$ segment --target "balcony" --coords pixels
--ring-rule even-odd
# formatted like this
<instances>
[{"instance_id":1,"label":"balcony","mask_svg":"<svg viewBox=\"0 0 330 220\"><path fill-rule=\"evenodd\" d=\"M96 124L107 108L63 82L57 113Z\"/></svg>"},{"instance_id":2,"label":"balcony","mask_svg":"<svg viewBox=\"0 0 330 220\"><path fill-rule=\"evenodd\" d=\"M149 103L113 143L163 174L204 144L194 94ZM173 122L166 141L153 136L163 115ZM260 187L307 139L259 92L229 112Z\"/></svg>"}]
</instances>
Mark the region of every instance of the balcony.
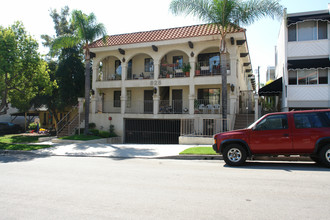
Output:
<instances>
[{"instance_id":1,"label":"balcony","mask_svg":"<svg viewBox=\"0 0 330 220\"><path fill-rule=\"evenodd\" d=\"M189 104L188 101L176 100L168 101L170 100L161 100L159 106L159 114L188 114L189 112L189 107L188 109Z\"/></svg>"},{"instance_id":2,"label":"balcony","mask_svg":"<svg viewBox=\"0 0 330 220\"><path fill-rule=\"evenodd\" d=\"M161 66L160 71L159 78L176 78L189 77L190 73L190 68L189 66L189 70L185 67L189 64L184 64L182 65L177 63L175 64L168 64L163 63Z\"/></svg>"},{"instance_id":3,"label":"balcony","mask_svg":"<svg viewBox=\"0 0 330 220\"><path fill-rule=\"evenodd\" d=\"M216 103L216 101L212 101L212 102L208 99L196 99L194 103L194 113L197 114L219 114L222 112L220 104Z\"/></svg>"},{"instance_id":4,"label":"balcony","mask_svg":"<svg viewBox=\"0 0 330 220\"><path fill-rule=\"evenodd\" d=\"M198 62L197 67L195 72L195 76L197 77L202 76L214 76L221 75L220 68L220 64L215 63L211 63L207 61L203 61L205 62ZM227 68L227 75L230 74L230 66L228 63Z\"/></svg>"}]
</instances>

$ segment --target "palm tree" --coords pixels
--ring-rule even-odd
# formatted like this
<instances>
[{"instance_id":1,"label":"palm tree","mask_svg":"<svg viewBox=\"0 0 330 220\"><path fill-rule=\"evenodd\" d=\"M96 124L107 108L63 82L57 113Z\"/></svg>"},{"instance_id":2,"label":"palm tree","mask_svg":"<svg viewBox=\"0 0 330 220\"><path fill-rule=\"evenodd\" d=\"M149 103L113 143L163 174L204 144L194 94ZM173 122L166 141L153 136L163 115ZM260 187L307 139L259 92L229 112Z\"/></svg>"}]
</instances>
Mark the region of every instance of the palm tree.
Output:
<instances>
[{"instance_id":1,"label":"palm tree","mask_svg":"<svg viewBox=\"0 0 330 220\"><path fill-rule=\"evenodd\" d=\"M216 25L220 34L220 60L222 80L222 107L223 129L225 132L227 129L227 93L226 54L227 50L226 45L226 37L228 33L240 28L240 25L248 25L263 17L269 17L273 18L282 16L283 8L278 2L278 0L249 0L245 1L239 0L172 0L170 7L170 11L175 15L183 14L195 16L206 23Z\"/></svg>"},{"instance_id":2,"label":"palm tree","mask_svg":"<svg viewBox=\"0 0 330 220\"><path fill-rule=\"evenodd\" d=\"M56 38L52 43L51 49L53 53L63 48L70 48L78 45L84 47L85 65L85 127L84 134L87 135L88 133L89 116L90 94L90 58L91 60L90 53L89 44L93 42L96 38L102 36L104 44L106 39L106 29L102 23L97 23L95 15L92 13L88 15L84 14L79 10L74 10L72 13L72 23L75 29L75 33L72 35L62 35Z\"/></svg>"}]
</instances>

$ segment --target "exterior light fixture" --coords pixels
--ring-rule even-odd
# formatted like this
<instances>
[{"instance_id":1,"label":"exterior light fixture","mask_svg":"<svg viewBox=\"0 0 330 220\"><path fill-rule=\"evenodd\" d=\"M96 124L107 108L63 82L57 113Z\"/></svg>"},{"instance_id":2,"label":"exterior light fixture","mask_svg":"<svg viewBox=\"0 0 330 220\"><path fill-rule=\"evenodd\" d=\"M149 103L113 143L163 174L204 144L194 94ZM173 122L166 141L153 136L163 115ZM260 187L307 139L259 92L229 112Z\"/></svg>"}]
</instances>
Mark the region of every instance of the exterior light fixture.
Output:
<instances>
[{"instance_id":1,"label":"exterior light fixture","mask_svg":"<svg viewBox=\"0 0 330 220\"><path fill-rule=\"evenodd\" d=\"M235 88L235 85L233 84L232 83L230 87L232 92L234 92Z\"/></svg>"}]
</instances>

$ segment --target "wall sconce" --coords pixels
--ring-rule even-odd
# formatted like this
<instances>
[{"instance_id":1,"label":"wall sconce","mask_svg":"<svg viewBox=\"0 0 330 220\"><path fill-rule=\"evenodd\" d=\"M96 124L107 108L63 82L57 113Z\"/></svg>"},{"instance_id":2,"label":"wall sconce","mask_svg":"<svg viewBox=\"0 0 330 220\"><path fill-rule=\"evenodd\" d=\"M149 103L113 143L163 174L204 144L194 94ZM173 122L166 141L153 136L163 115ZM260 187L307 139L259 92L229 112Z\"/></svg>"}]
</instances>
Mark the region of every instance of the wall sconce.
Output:
<instances>
[{"instance_id":1,"label":"wall sconce","mask_svg":"<svg viewBox=\"0 0 330 220\"><path fill-rule=\"evenodd\" d=\"M190 56L191 54L191 57L194 57L194 52L191 52Z\"/></svg>"},{"instance_id":2,"label":"wall sconce","mask_svg":"<svg viewBox=\"0 0 330 220\"><path fill-rule=\"evenodd\" d=\"M234 84L230 84L232 85L230 87L232 92L234 92L235 88Z\"/></svg>"},{"instance_id":3,"label":"wall sconce","mask_svg":"<svg viewBox=\"0 0 330 220\"><path fill-rule=\"evenodd\" d=\"M126 60L125 59L124 57L122 60L122 61L124 64Z\"/></svg>"},{"instance_id":4,"label":"wall sconce","mask_svg":"<svg viewBox=\"0 0 330 220\"><path fill-rule=\"evenodd\" d=\"M231 45L234 45L235 44L234 39L232 36L230 39Z\"/></svg>"},{"instance_id":5,"label":"wall sconce","mask_svg":"<svg viewBox=\"0 0 330 220\"><path fill-rule=\"evenodd\" d=\"M90 90L91 94L91 95L95 95L95 91L92 89Z\"/></svg>"},{"instance_id":6,"label":"wall sconce","mask_svg":"<svg viewBox=\"0 0 330 220\"><path fill-rule=\"evenodd\" d=\"M188 41L188 45L192 50L194 47L194 46L192 42L190 41Z\"/></svg>"},{"instance_id":7,"label":"wall sconce","mask_svg":"<svg viewBox=\"0 0 330 220\"><path fill-rule=\"evenodd\" d=\"M157 94L157 87L154 87L153 89L153 93L156 94Z\"/></svg>"},{"instance_id":8,"label":"wall sconce","mask_svg":"<svg viewBox=\"0 0 330 220\"><path fill-rule=\"evenodd\" d=\"M158 52L158 47L154 45L152 45L152 47L153 51Z\"/></svg>"}]
</instances>

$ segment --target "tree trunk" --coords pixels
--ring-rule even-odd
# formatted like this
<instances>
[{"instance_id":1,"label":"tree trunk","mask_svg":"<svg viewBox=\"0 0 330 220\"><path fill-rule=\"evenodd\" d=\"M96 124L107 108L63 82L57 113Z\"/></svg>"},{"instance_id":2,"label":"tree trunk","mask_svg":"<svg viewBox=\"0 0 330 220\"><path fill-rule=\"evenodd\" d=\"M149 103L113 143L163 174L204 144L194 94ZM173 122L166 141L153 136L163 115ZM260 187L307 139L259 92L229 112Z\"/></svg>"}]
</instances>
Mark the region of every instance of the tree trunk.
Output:
<instances>
[{"instance_id":1,"label":"tree trunk","mask_svg":"<svg viewBox=\"0 0 330 220\"><path fill-rule=\"evenodd\" d=\"M226 57L226 53L221 53L220 56L220 62L221 68L220 68L222 79L222 112L223 130L224 132L227 131L227 70L226 66L227 62Z\"/></svg>"},{"instance_id":2,"label":"tree trunk","mask_svg":"<svg viewBox=\"0 0 330 220\"><path fill-rule=\"evenodd\" d=\"M87 56L86 57L86 61L85 59L86 64L85 69L85 125L84 134L87 135L88 135L89 116L90 96L90 66L89 51Z\"/></svg>"},{"instance_id":3,"label":"tree trunk","mask_svg":"<svg viewBox=\"0 0 330 220\"><path fill-rule=\"evenodd\" d=\"M226 46L225 37L227 36L223 35L221 36L220 45L220 70L222 78L222 116L223 128L223 132L227 131L227 67Z\"/></svg>"}]
</instances>

